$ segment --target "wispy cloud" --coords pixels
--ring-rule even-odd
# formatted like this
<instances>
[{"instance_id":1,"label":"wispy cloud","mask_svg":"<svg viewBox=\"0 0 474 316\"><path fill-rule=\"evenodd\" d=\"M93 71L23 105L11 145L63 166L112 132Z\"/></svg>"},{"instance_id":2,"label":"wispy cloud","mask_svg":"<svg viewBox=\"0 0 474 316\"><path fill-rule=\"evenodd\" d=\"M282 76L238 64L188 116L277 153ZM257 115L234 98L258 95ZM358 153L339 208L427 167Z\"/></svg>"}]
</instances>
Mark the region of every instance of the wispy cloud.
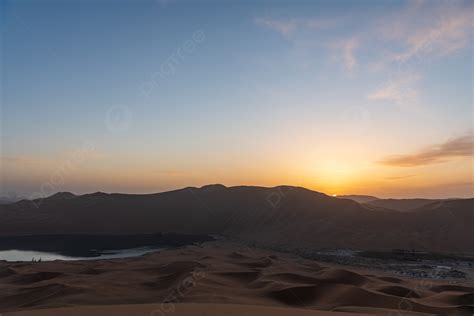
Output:
<instances>
[{"instance_id":1,"label":"wispy cloud","mask_svg":"<svg viewBox=\"0 0 474 316\"><path fill-rule=\"evenodd\" d=\"M380 22L378 29L384 39L398 46L398 51L392 52L389 56L391 61L400 62L405 62L413 58L423 58L431 56L445 56L453 53L465 47L469 44L471 34L474 24L474 6L470 3L459 1L442 1L438 2L426 1L411 1L405 10L385 19Z\"/></svg>"},{"instance_id":2,"label":"wispy cloud","mask_svg":"<svg viewBox=\"0 0 474 316\"><path fill-rule=\"evenodd\" d=\"M49 166L56 166L63 162L69 162L91 160L98 160L103 159L107 156L102 152L98 151L93 143L86 143L81 146L76 148L70 148L59 152L53 157L36 156L32 155L24 156L0 156L0 167L4 164L6 165L22 167L34 165Z\"/></svg>"},{"instance_id":3,"label":"wispy cloud","mask_svg":"<svg viewBox=\"0 0 474 316\"><path fill-rule=\"evenodd\" d=\"M380 17L367 16L367 20L356 20L356 17L344 15L324 19L316 18L274 18L268 17L255 19L256 24L279 33L287 40L291 41L301 49L307 49L309 55L317 46L329 48L331 58L335 55L346 70L351 71L357 66L359 72L366 70L371 73L378 73L382 70L389 76L383 83L368 94L368 99L392 102L401 107L418 107L419 95L417 84L422 76L414 74L422 71L420 64L438 58L447 57L469 46L474 26L474 6L472 0L434 1L415 0L406 2L407 4ZM334 37L330 38L329 28L344 25L357 25L357 29L349 29L346 34L334 33ZM314 44L307 45L308 41ZM320 38L317 34L323 34Z\"/></svg>"},{"instance_id":4,"label":"wispy cloud","mask_svg":"<svg viewBox=\"0 0 474 316\"><path fill-rule=\"evenodd\" d=\"M152 173L157 174L161 176L170 177L179 177L188 175L191 173L185 171L170 169L171 170L162 169L164 170L161 169L157 170L152 170Z\"/></svg>"},{"instance_id":5,"label":"wispy cloud","mask_svg":"<svg viewBox=\"0 0 474 316\"><path fill-rule=\"evenodd\" d=\"M254 20L256 24L273 30L279 33L286 39L291 41L299 47L313 47L316 45L307 45L315 35L315 32L332 28L342 24L347 19L339 18L326 19L320 18L314 18L304 19L298 18L286 19L264 18L258 18ZM336 55L347 70L352 70L357 64L357 59L355 55L355 52L359 45L359 41L358 37L354 36L344 39L340 39L332 41L321 42L317 41L318 45L336 51Z\"/></svg>"},{"instance_id":6,"label":"wispy cloud","mask_svg":"<svg viewBox=\"0 0 474 316\"><path fill-rule=\"evenodd\" d=\"M474 157L474 133L470 133L470 134L446 141L446 142L428 147L418 152L410 154L391 156L384 159L379 162L383 165L401 167L411 167L443 162L456 158L463 157Z\"/></svg>"},{"instance_id":7,"label":"wispy cloud","mask_svg":"<svg viewBox=\"0 0 474 316\"><path fill-rule=\"evenodd\" d=\"M355 54L356 50L359 46L360 41L359 38L354 36L346 39L341 40L337 40L329 44L329 46L332 50L336 51L335 55L341 60L347 70L352 70L357 64L357 58Z\"/></svg>"},{"instance_id":8,"label":"wispy cloud","mask_svg":"<svg viewBox=\"0 0 474 316\"><path fill-rule=\"evenodd\" d=\"M279 33L284 36L288 36L290 34L296 29L297 25L297 23L293 20L281 20L269 18L258 18L254 20L256 24L259 25L263 26L278 32Z\"/></svg>"},{"instance_id":9,"label":"wispy cloud","mask_svg":"<svg viewBox=\"0 0 474 316\"><path fill-rule=\"evenodd\" d=\"M334 26L338 25L341 20L339 19L330 19L312 18L314 19L290 18L282 19L266 17L262 17L254 19L256 24L273 30L277 32L286 37L288 37L292 34L298 30L317 30L334 27Z\"/></svg>"},{"instance_id":10,"label":"wispy cloud","mask_svg":"<svg viewBox=\"0 0 474 316\"><path fill-rule=\"evenodd\" d=\"M466 47L469 43L474 24L474 7L472 3L460 1L444 1L436 2L420 0L420 1L410 1L404 9L381 19L376 24L374 35L386 49L385 53L369 63L372 70L383 70L388 72L391 78L384 83L377 89L368 95L368 99L390 101L401 107L408 108L419 107L419 94L416 83L422 78L416 73L419 65L435 58L446 57Z\"/></svg>"},{"instance_id":11,"label":"wispy cloud","mask_svg":"<svg viewBox=\"0 0 474 316\"><path fill-rule=\"evenodd\" d=\"M367 95L368 99L372 100L391 101L397 104L398 106L406 108L411 107L417 107L419 94L415 84L421 79L421 75L414 73L407 73L405 74L400 74L384 83L378 88L372 92Z\"/></svg>"},{"instance_id":12,"label":"wispy cloud","mask_svg":"<svg viewBox=\"0 0 474 316\"><path fill-rule=\"evenodd\" d=\"M43 159L31 158L27 157L15 156L0 156L0 162L7 164L24 164L22 165L31 164L38 164L43 163L46 161Z\"/></svg>"},{"instance_id":13,"label":"wispy cloud","mask_svg":"<svg viewBox=\"0 0 474 316\"><path fill-rule=\"evenodd\" d=\"M346 66L350 71L357 63L357 61L355 55L355 50L357 47L359 42L356 38L352 38L349 40L345 41L342 47L343 51L344 61Z\"/></svg>"},{"instance_id":14,"label":"wispy cloud","mask_svg":"<svg viewBox=\"0 0 474 316\"><path fill-rule=\"evenodd\" d=\"M414 177L417 175L413 174L409 174L411 175L394 176L386 177L383 179L390 180L400 180Z\"/></svg>"}]
</instances>

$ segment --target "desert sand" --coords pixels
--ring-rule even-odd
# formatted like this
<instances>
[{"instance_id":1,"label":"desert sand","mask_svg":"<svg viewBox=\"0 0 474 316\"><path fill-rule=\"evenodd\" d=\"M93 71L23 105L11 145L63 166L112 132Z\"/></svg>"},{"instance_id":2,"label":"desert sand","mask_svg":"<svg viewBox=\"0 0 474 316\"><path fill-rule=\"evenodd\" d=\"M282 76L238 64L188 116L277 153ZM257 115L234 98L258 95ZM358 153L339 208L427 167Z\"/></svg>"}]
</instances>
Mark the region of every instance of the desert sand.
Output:
<instances>
[{"instance_id":1,"label":"desert sand","mask_svg":"<svg viewBox=\"0 0 474 316\"><path fill-rule=\"evenodd\" d=\"M10 316L77 315L216 315L344 315L339 313L391 315L471 315L474 311L474 287L465 284L440 281L402 278L381 273L355 270L326 265L292 255L265 250L214 243L208 243L203 246L188 246L183 248L158 252L134 258L90 261L25 263L0 262L0 312Z\"/></svg>"},{"instance_id":2,"label":"desert sand","mask_svg":"<svg viewBox=\"0 0 474 316\"><path fill-rule=\"evenodd\" d=\"M283 316L354 316L354 313L320 311L304 309L262 306L248 305L224 304L212 304L181 303L177 304L164 304L166 305L152 304L118 305L100 306L87 306L67 308L47 309L35 311L26 311L7 313L8 316L75 316L79 315L96 316L108 315L121 316L159 316L168 314L178 316L192 315L207 316L223 315L228 316L258 316L262 315ZM417 313L401 312L401 315L407 316L426 315ZM370 314L356 314L361 316Z\"/></svg>"},{"instance_id":3,"label":"desert sand","mask_svg":"<svg viewBox=\"0 0 474 316\"><path fill-rule=\"evenodd\" d=\"M355 314L336 312L331 312L308 310L301 309L248 305L224 304L211 304L182 303L173 305L169 304L162 305L154 304L117 305L101 306L88 306L67 308L49 309L34 311L24 311L11 313L7 313L8 316L74 316L78 315L99 316L103 315L126 316L134 315L135 316L155 316L164 315L168 313L177 316L191 315L208 316L222 315L231 316L239 316L243 315L250 316L268 315L281 316L288 316L292 315L299 316L350 316ZM160 309L168 311L164 312Z\"/></svg>"}]
</instances>

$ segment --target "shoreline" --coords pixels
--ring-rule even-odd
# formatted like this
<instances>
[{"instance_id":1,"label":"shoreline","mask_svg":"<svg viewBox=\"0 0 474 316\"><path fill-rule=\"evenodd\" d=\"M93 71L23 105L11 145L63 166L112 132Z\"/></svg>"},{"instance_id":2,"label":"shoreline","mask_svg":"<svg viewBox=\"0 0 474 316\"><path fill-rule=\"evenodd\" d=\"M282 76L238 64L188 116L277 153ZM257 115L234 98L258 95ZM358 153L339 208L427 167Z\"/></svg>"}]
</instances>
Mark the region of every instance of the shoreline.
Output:
<instances>
[{"instance_id":1,"label":"shoreline","mask_svg":"<svg viewBox=\"0 0 474 316\"><path fill-rule=\"evenodd\" d=\"M32 251L50 253L68 257L82 257L91 258L98 257L105 251L118 251L128 249L133 249L146 247L153 248L174 248L213 240L215 239L207 235L200 235L169 233L158 233L152 234L115 235L107 234L59 234L39 235L17 236L0 236L0 251L16 250L23 251Z\"/></svg>"}]
</instances>

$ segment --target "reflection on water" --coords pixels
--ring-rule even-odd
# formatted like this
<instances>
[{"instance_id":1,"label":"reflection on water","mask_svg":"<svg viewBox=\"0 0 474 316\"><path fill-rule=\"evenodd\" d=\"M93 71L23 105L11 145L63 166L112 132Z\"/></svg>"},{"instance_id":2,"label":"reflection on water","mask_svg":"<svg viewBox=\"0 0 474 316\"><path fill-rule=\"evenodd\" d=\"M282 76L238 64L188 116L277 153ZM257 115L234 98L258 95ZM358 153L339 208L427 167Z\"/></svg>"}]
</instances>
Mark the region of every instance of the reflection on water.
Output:
<instances>
[{"instance_id":1,"label":"reflection on water","mask_svg":"<svg viewBox=\"0 0 474 316\"><path fill-rule=\"evenodd\" d=\"M78 257L66 256L59 254L47 252L32 251L16 250L12 250L0 251L0 260L12 261L30 261L34 260L37 261L41 259L41 261L68 260L91 260L106 259L123 258L141 256L141 255L159 250L158 248L142 247L143 248L124 249L120 250L106 251L102 251L99 256L91 257Z\"/></svg>"}]
</instances>

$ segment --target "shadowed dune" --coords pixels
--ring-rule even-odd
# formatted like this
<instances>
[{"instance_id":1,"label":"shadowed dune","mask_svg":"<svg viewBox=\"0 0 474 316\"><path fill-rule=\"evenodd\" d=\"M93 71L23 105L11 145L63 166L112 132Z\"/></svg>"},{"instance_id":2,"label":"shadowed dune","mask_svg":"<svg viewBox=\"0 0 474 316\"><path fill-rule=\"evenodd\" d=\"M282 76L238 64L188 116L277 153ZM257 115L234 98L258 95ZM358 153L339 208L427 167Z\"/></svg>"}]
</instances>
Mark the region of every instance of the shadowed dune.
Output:
<instances>
[{"instance_id":1,"label":"shadowed dune","mask_svg":"<svg viewBox=\"0 0 474 316\"><path fill-rule=\"evenodd\" d=\"M405 287L394 285L385 286L387 285L376 288L372 288L372 290L383 293L395 296L402 297L418 298L420 297L418 293L412 290Z\"/></svg>"},{"instance_id":2,"label":"shadowed dune","mask_svg":"<svg viewBox=\"0 0 474 316\"><path fill-rule=\"evenodd\" d=\"M13 283L18 284L28 284L35 283L47 280L50 280L58 277L64 275L64 273L58 272L37 272L35 273L18 275L13 281Z\"/></svg>"}]
</instances>

